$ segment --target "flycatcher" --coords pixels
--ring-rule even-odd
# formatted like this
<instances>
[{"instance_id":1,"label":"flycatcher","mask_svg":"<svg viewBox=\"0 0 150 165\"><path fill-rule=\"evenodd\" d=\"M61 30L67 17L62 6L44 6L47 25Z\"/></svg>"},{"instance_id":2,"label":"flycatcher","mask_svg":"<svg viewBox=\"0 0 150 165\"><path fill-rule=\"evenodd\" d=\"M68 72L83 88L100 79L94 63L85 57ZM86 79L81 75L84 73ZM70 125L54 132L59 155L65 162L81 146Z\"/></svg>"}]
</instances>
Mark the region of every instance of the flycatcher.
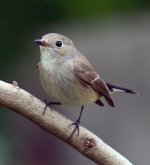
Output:
<instances>
[{"instance_id":1,"label":"flycatcher","mask_svg":"<svg viewBox=\"0 0 150 165\"><path fill-rule=\"evenodd\" d=\"M100 100L102 96L111 107L114 107L114 103L110 95L112 92L119 91L123 92L137 94L132 90L116 86L105 82L94 69L90 63L75 47L72 41L68 38L62 35L55 33L51 33L46 35L45 35L40 39L35 40L35 43L39 45L41 54L37 69L38 76L45 91L50 97L55 99L58 102L50 102L46 104L50 106L54 104L59 104L75 107L81 107L80 115L76 121L73 125L75 125L73 133L77 130L79 135L79 128L80 120L84 106L85 106L91 103L95 103L101 106L104 106L103 102Z\"/></svg>"}]
</instances>

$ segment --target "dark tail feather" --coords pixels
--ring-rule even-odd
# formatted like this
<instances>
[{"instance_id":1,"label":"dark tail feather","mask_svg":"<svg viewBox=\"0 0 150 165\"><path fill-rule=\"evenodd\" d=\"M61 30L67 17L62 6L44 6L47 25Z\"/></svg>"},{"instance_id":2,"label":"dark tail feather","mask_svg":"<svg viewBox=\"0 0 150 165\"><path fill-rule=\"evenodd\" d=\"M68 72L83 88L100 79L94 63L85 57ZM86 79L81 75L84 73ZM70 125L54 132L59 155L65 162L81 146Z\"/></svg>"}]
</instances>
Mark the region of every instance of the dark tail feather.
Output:
<instances>
[{"instance_id":1,"label":"dark tail feather","mask_svg":"<svg viewBox=\"0 0 150 165\"><path fill-rule=\"evenodd\" d=\"M97 100L95 103L101 106L104 106L103 102L101 100Z\"/></svg>"},{"instance_id":2,"label":"dark tail feather","mask_svg":"<svg viewBox=\"0 0 150 165\"><path fill-rule=\"evenodd\" d=\"M109 98L105 98L107 102L111 107L115 107L113 102L111 98L107 97ZM97 100L95 103L101 106L104 106L103 102L101 100Z\"/></svg>"},{"instance_id":3,"label":"dark tail feather","mask_svg":"<svg viewBox=\"0 0 150 165\"><path fill-rule=\"evenodd\" d=\"M109 83L106 83L107 86L111 92L115 92L115 90L118 91L116 90L120 91L133 94L138 94L138 93L130 89L120 87L113 85Z\"/></svg>"}]
</instances>

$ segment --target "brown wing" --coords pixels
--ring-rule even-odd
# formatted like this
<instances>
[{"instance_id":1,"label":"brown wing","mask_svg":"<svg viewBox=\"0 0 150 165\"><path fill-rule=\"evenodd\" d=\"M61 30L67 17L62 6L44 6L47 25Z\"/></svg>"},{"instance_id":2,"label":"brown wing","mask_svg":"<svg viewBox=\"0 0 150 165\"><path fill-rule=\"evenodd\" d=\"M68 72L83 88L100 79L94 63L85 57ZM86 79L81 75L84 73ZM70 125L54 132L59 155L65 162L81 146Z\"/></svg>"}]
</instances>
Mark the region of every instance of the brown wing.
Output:
<instances>
[{"instance_id":1,"label":"brown wing","mask_svg":"<svg viewBox=\"0 0 150 165\"><path fill-rule=\"evenodd\" d=\"M104 96L107 102L110 106L114 107L114 104L110 96L108 87L107 87L105 83L100 77L94 70L93 68L85 58L84 60L80 61L78 61L74 62L73 71L76 77L78 78L82 85L83 85L88 88L91 88L97 92L100 96Z\"/></svg>"}]
</instances>

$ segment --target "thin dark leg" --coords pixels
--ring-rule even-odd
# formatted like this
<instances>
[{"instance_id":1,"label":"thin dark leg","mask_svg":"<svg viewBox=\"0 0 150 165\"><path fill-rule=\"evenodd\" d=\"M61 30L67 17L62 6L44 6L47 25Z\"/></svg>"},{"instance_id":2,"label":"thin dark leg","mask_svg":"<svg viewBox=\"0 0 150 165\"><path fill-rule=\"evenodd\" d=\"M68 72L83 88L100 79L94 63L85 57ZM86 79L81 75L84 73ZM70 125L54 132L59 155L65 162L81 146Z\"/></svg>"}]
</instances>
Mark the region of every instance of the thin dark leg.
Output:
<instances>
[{"instance_id":1,"label":"thin dark leg","mask_svg":"<svg viewBox=\"0 0 150 165\"><path fill-rule=\"evenodd\" d=\"M48 106L49 106L52 111L52 105L61 105L61 103L59 102L49 102L46 100L45 99L45 104L46 104L42 115L44 115Z\"/></svg>"},{"instance_id":2,"label":"thin dark leg","mask_svg":"<svg viewBox=\"0 0 150 165\"><path fill-rule=\"evenodd\" d=\"M82 106L81 109L80 114L77 120L73 123L70 125L75 125L74 129L70 137L71 138L74 134L77 129L78 135L79 137L79 131L80 121L82 114L84 106Z\"/></svg>"}]
</instances>

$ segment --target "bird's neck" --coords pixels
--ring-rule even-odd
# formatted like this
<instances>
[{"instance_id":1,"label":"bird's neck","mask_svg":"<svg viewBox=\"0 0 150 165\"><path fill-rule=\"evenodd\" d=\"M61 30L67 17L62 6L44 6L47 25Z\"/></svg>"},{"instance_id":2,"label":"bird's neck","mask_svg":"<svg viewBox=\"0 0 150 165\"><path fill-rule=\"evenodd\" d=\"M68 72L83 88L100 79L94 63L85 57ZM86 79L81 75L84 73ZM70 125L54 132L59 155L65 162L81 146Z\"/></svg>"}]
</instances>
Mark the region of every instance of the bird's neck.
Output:
<instances>
[{"instance_id":1,"label":"bird's neck","mask_svg":"<svg viewBox=\"0 0 150 165\"><path fill-rule=\"evenodd\" d=\"M56 58L52 58L49 54L42 54L40 58L41 60L40 59L41 67L45 70L51 70L51 71L56 69L57 66L58 68L57 59Z\"/></svg>"}]
</instances>

